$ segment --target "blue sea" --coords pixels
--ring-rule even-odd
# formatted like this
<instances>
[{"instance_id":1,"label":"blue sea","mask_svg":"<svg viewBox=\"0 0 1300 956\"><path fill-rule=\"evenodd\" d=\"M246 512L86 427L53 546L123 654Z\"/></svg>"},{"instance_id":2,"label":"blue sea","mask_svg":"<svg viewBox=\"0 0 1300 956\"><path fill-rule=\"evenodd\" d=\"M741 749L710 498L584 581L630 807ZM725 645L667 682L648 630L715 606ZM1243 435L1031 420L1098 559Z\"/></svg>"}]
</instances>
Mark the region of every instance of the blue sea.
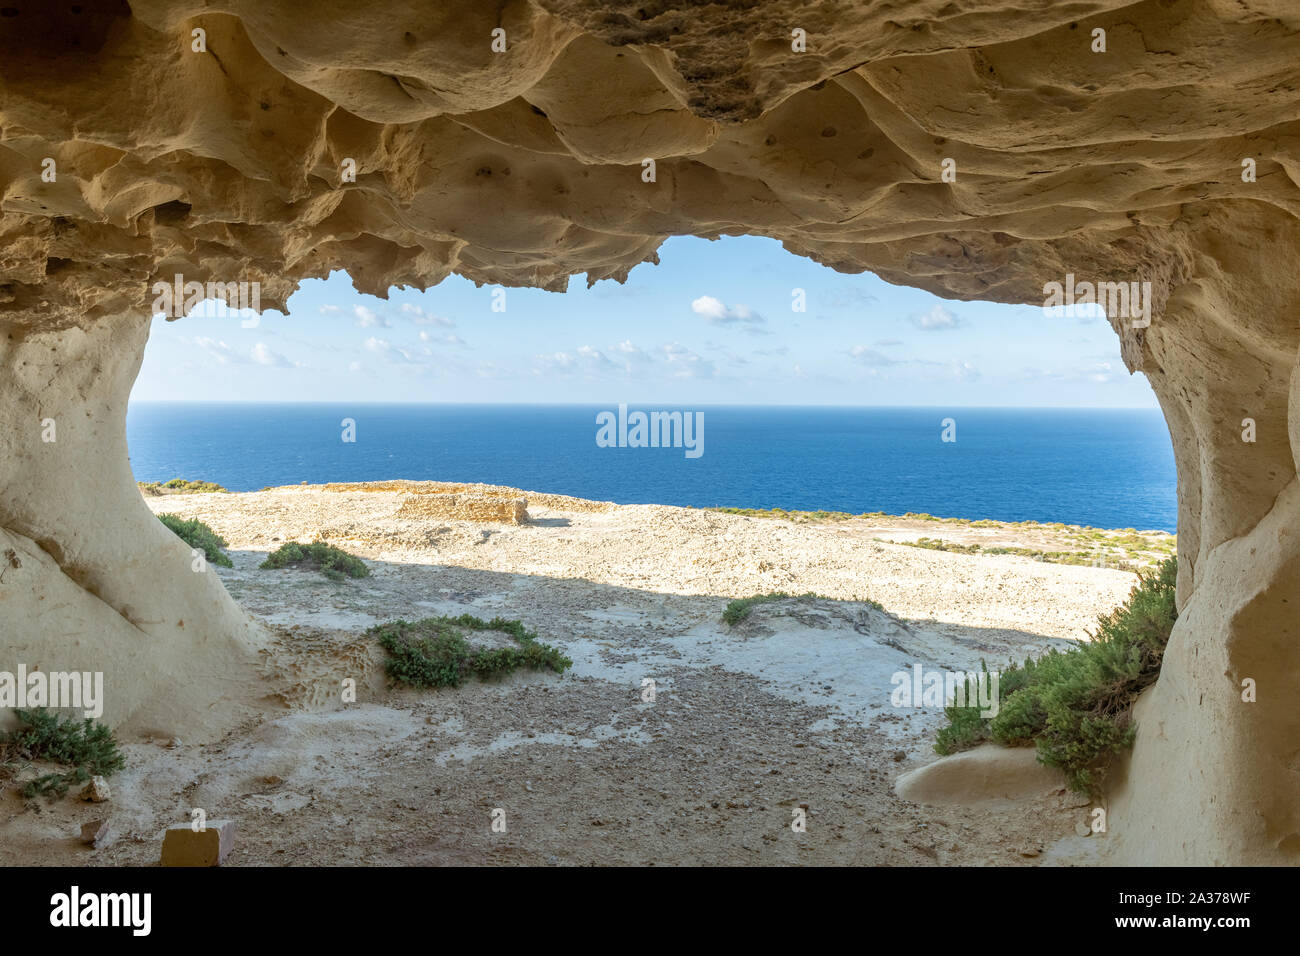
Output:
<instances>
[{"instance_id":1,"label":"blue sea","mask_svg":"<svg viewBox=\"0 0 1300 956\"><path fill-rule=\"evenodd\" d=\"M491 483L616 502L885 513L925 512L939 516L1074 523L1099 527L1176 530L1176 480L1170 438L1162 417L1156 410L702 406L680 410L703 413L703 455L688 459L683 448L598 447L597 406L545 405L211 404L138 402L130 404L126 429L136 480L204 479L239 492L277 485L400 478ZM955 419L956 442L941 442L942 420ZM343 419L355 420L355 442L343 442ZM661 406L631 406L630 410L659 411Z\"/></svg>"}]
</instances>

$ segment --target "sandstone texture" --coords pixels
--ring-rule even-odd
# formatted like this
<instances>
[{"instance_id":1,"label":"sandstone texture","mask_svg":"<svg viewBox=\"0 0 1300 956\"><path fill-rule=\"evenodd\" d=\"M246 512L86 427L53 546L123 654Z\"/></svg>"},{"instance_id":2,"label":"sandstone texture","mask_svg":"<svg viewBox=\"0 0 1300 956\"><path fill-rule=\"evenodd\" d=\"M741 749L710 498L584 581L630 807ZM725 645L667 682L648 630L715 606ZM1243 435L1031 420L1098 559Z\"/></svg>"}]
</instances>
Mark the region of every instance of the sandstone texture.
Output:
<instances>
[{"instance_id":1,"label":"sandstone texture","mask_svg":"<svg viewBox=\"0 0 1300 956\"><path fill-rule=\"evenodd\" d=\"M1180 619L1159 682L1145 697L1129 775L1113 796L1112 829L1133 862L1296 862L1300 857L1300 664L1294 608L1300 592L1300 375L1300 272L1288 265L1300 249L1300 8L1291 0L923 0L902 4L798 0L757 5L524 0L430 4L226 0L217 6L166 0L59 5L12 2L0 23L0 542L23 560L0 589L5 656L106 671L115 722L209 735L231 720L265 634L150 516L131 480L123 435L126 402L162 285L258 283L261 307L281 307L298 281L346 268L359 290L383 296L392 285L431 286L453 272L482 283L563 289L569 275L621 279L671 235L764 234L837 271L873 273L952 298L1040 304L1048 281L1150 282L1150 324L1111 314L1128 367L1149 377L1171 428L1179 474ZM1257 682L1255 702L1241 700L1245 680Z\"/></svg>"},{"instance_id":2,"label":"sandstone texture","mask_svg":"<svg viewBox=\"0 0 1300 956\"><path fill-rule=\"evenodd\" d=\"M1038 794L1061 791L1065 785L1062 773L1038 762L1033 747L1011 748L988 744L904 773L895 783L895 791L902 799L923 804L952 804L971 805L992 801L1011 801Z\"/></svg>"}]
</instances>

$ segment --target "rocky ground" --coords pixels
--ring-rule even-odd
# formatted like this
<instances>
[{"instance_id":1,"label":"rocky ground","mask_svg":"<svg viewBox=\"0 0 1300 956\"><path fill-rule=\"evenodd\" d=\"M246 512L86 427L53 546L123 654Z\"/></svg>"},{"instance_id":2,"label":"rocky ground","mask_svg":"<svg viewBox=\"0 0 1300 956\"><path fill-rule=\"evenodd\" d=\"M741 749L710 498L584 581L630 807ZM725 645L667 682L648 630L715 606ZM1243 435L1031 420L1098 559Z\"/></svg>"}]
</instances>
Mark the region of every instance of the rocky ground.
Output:
<instances>
[{"instance_id":1,"label":"rocky ground","mask_svg":"<svg viewBox=\"0 0 1300 956\"><path fill-rule=\"evenodd\" d=\"M152 510L200 518L228 540L233 569L215 569L238 602L277 634L267 657L267 713L212 745L160 739L126 740L127 769L114 777L109 803L24 801L10 786L0 800L0 861L114 865L156 863L164 826L188 821L193 808L236 821L238 839L229 864L746 864L1023 865L1088 858L1074 832L1086 810L1060 787L1012 801L934 808L902 801L892 787L899 773L935 759L930 744L941 713L891 706L891 675L912 665L952 669L998 664L1085 639L1097 616L1124 600L1136 577L1118 569L1045 563L1021 556L953 553L882 542L926 536L1064 551L1078 548L1080 528L961 524L881 517L828 520L739 515L665 506L529 505L529 522L519 525L395 517L406 495L399 491L326 490L318 485L240 494L148 496ZM520 619L575 661L566 674L516 674L500 682L429 691L386 687L381 651L361 632L384 620L464 613ZM312 572L257 569L265 554L285 541L325 539L367 560L372 576L336 584ZM729 599L777 590L826 598L763 604L735 627L720 620ZM93 850L75 839L83 821L108 817L110 836ZM349 676L358 682L357 703L340 704L334 689ZM504 811L506 832L492 832L492 811ZM790 828L798 809L806 810L806 833ZM654 701L643 700L644 680L654 680Z\"/></svg>"}]
</instances>

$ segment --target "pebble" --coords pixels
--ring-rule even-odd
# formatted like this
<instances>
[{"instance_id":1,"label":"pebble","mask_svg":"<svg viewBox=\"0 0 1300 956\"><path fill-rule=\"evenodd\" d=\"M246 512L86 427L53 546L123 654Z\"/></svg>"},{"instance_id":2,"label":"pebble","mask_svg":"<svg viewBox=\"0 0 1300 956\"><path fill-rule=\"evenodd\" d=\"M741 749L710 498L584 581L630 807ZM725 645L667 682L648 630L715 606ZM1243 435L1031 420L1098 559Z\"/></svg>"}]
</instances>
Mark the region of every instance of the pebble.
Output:
<instances>
[{"instance_id":1,"label":"pebble","mask_svg":"<svg viewBox=\"0 0 1300 956\"><path fill-rule=\"evenodd\" d=\"M80 793L81 800L98 803L108 801L111 796L111 789L103 776L93 776L90 781Z\"/></svg>"},{"instance_id":2,"label":"pebble","mask_svg":"<svg viewBox=\"0 0 1300 956\"><path fill-rule=\"evenodd\" d=\"M109 828L107 819L96 819L85 823L81 826L80 839L83 844L98 847L107 835Z\"/></svg>"}]
</instances>

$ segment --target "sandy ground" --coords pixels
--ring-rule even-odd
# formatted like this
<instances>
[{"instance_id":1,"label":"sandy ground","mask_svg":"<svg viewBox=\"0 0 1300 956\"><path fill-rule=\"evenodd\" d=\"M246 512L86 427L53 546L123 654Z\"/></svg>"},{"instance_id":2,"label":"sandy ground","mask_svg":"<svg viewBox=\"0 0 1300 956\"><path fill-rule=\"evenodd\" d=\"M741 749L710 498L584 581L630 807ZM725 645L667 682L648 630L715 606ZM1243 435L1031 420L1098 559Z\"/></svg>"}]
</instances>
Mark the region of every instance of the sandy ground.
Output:
<instances>
[{"instance_id":1,"label":"sandy ground","mask_svg":"<svg viewBox=\"0 0 1300 956\"><path fill-rule=\"evenodd\" d=\"M1074 829L1086 812L1063 788L1006 803L936 808L904 802L892 790L898 773L936 759L930 747L940 712L891 706L891 674L916 664L949 669L992 666L1086 638L1098 615L1123 601L1136 578L1125 571L1044 563L1021 557L947 553L879 542L927 525L886 517L814 523L656 506L579 510L533 505L523 526L396 518L404 493L325 490L318 486L146 499L153 510L201 518L229 541L234 569L216 569L235 599L278 634L265 663L276 697L263 717L206 747L165 740L124 740L128 768L113 778L110 803L24 801L10 787L0 800L0 863L149 864L157 861L164 826L189 821L192 807L237 822L238 840L230 865L431 864L1034 864L1088 860ZM500 682L433 691L387 688L379 649L360 632L384 620L464 613L519 618L576 662L566 674L518 674ZM264 555L284 541L325 539L367 560L373 576L338 584L311 572L258 570ZM720 620L729 599L777 590L836 599L765 604L734 628ZM982 529L943 528L944 539L1053 544L1050 527ZM113 824L109 840L93 850L76 841L81 822L102 816ZM358 703L340 704L333 690L342 676L357 679ZM791 830L795 809L807 810L807 832ZM493 809L505 811L506 833L491 831ZM655 701L641 699L646 677L655 681Z\"/></svg>"}]
</instances>

